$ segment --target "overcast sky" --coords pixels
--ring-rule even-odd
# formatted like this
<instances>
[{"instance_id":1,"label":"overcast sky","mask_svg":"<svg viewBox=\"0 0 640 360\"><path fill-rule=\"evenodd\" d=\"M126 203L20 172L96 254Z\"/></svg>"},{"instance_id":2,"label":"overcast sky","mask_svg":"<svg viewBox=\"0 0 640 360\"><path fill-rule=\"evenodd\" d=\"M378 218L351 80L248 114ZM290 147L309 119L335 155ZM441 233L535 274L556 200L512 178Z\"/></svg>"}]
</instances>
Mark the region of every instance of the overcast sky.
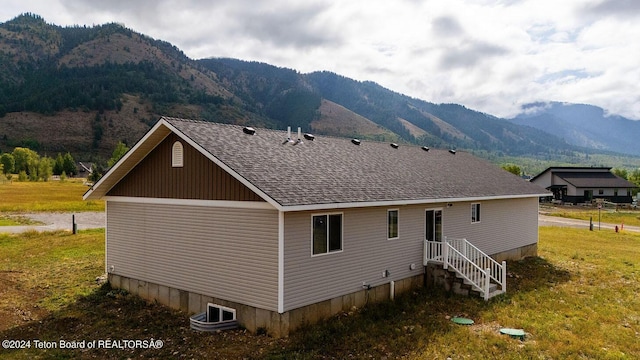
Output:
<instances>
[{"instance_id":1,"label":"overcast sky","mask_svg":"<svg viewBox=\"0 0 640 360\"><path fill-rule=\"evenodd\" d=\"M262 62L306 72L327 70L358 80L371 80L389 89L431 102L459 103L473 109L504 117L511 117L518 113L521 105L535 101L557 101L598 105L610 113L640 120L640 1L636 0L445 0L298 0L212 0L2 0L0 22L5 22L24 12L32 12L57 25L95 25L116 21L137 32L172 43L194 59L210 57L228 57Z\"/></svg>"}]
</instances>

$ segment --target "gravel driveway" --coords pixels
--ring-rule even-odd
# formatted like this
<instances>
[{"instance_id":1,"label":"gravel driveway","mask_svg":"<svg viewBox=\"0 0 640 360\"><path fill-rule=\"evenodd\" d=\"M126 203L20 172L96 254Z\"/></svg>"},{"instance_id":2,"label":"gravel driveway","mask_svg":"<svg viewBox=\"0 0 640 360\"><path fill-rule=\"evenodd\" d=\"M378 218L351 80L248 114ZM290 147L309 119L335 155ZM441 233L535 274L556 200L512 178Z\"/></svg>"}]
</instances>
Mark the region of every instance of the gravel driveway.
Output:
<instances>
[{"instance_id":1,"label":"gravel driveway","mask_svg":"<svg viewBox=\"0 0 640 360\"><path fill-rule=\"evenodd\" d=\"M44 225L9 226L0 226L0 233L18 233L32 230L39 231L72 230L72 217L75 213L30 213L24 214L22 213L18 216L29 218L44 224ZM105 227L105 212L79 212L75 214L75 220L78 229L84 229L101 228Z\"/></svg>"},{"instance_id":2,"label":"gravel driveway","mask_svg":"<svg viewBox=\"0 0 640 360\"><path fill-rule=\"evenodd\" d=\"M20 214L20 216L26 217L45 224L46 225L10 226L0 226L0 233L18 233L30 230L42 231L63 230L72 230L72 213L32 213L30 214ZM101 228L105 227L105 212L80 212L75 214L75 219L78 229L84 229ZM548 216L540 214L539 217L539 226L555 226L566 227L589 228L589 222L587 221ZM610 230L614 230L615 224L606 224L602 223L600 228ZM624 230L640 232L640 227L634 226L625 226ZM598 223L594 220L594 229L598 229Z\"/></svg>"}]
</instances>

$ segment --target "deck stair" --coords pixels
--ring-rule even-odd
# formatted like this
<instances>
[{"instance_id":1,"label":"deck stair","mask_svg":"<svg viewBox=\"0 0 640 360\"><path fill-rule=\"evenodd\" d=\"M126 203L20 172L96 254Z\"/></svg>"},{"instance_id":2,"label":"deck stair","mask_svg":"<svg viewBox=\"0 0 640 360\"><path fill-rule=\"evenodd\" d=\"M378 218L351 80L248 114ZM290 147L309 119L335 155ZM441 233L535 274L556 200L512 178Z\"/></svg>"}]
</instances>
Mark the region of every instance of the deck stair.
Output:
<instances>
[{"instance_id":1,"label":"deck stair","mask_svg":"<svg viewBox=\"0 0 640 360\"><path fill-rule=\"evenodd\" d=\"M456 279L453 285L462 291L467 291L471 294L476 293L485 300L506 292L506 262L499 263L465 239L444 237L443 241L425 241L424 258L424 265L431 263L440 264L442 268L454 274Z\"/></svg>"}]
</instances>

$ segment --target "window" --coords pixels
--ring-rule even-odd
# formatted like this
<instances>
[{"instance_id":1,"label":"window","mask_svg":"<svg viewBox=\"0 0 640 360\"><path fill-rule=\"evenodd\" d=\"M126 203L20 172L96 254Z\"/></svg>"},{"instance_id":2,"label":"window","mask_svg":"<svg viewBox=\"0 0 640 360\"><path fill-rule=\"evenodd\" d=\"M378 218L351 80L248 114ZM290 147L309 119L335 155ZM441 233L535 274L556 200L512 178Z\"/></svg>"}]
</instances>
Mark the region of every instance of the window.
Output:
<instances>
[{"instance_id":1,"label":"window","mask_svg":"<svg viewBox=\"0 0 640 360\"><path fill-rule=\"evenodd\" d=\"M342 214L324 214L322 215L316 215L312 216L312 255L319 255L334 252L342 251Z\"/></svg>"},{"instance_id":2,"label":"window","mask_svg":"<svg viewBox=\"0 0 640 360\"><path fill-rule=\"evenodd\" d=\"M229 321L236 320L236 310L234 309L215 304L208 303L207 310L207 322L216 323L224 321Z\"/></svg>"},{"instance_id":3,"label":"window","mask_svg":"<svg viewBox=\"0 0 640 360\"><path fill-rule=\"evenodd\" d=\"M398 209L394 209L392 210L388 210L387 215L388 213L388 222L387 220L388 228L388 239L397 239L399 236L398 231L399 211Z\"/></svg>"},{"instance_id":4,"label":"window","mask_svg":"<svg viewBox=\"0 0 640 360\"><path fill-rule=\"evenodd\" d=\"M603 195L604 194L604 190L603 189L599 189L598 191L599 195Z\"/></svg>"},{"instance_id":5,"label":"window","mask_svg":"<svg viewBox=\"0 0 640 360\"><path fill-rule=\"evenodd\" d=\"M178 141L177 141L173 144L172 149L172 167L183 167L184 161L183 159L184 155L184 151L182 143Z\"/></svg>"},{"instance_id":6,"label":"window","mask_svg":"<svg viewBox=\"0 0 640 360\"><path fill-rule=\"evenodd\" d=\"M471 222L474 223L480 222L480 204L478 203L473 203L475 204L471 204Z\"/></svg>"}]
</instances>

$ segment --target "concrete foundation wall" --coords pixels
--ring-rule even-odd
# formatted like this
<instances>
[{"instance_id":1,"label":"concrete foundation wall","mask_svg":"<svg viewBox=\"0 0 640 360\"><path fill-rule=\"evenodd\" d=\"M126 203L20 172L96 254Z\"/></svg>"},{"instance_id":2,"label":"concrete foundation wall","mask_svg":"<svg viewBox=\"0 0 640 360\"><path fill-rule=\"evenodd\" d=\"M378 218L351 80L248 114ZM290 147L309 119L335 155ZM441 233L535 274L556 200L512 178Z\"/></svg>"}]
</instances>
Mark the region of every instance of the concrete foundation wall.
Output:
<instances>
[{"instance_id":1,"label":"concrete foundation wall","mask_svg":"<svg viewBox=\"0 0 640 360\"><path fill-rule=\"evenodd\" d=\"M387 301L391 298L390 283L379 285L368 290L364 289L356 292L288 311L281 314L277 312L258 308L238 303L178 289L125 277L109 273L109 281L112 287L124 289L148 301L156 301L160 304L192 314L204 312L208 303L213 303L235 309L238 322L245 328L251 332L265 331L270 335L276 337L287 337L289 333L306 324L313 324L337 314L350 311L355 307L360 308L370 303ZM394 281L394 296L422 286L424 282L424 274Z\"/></svg>"}]
</instances>

